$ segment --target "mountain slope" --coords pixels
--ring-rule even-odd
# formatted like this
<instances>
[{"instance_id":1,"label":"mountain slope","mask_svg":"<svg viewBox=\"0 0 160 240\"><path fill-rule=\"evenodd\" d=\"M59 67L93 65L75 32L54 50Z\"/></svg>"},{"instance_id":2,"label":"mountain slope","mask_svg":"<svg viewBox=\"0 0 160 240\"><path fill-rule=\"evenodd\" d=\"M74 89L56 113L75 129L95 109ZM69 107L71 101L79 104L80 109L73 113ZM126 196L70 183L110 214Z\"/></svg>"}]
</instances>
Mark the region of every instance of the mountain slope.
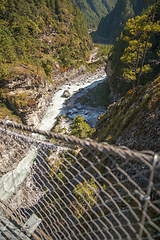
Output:
<instances>
[{"instance_id":1,"label":"mountain slope","mask_svg":"<svg viewBox=\"0 0 160 240\"><path fill-rule=\"evenodd\" d=\"M158 1L154 5L145 11L142 16L138 16L129 20L120 36L117 40L110 54L106 68L108 77L107 80L110 85L110 88L112 97L116 95L117 102L113 102L108 108L105 114L99 116L99 120L96 127L96 131L92 137L95 140L102 142L107 142L118 145L123 145L132 149L143 150L152 150L158 152L159 150L160 136L160 60L160 41L159 43L160 35L160 2ZM123 62L124 56L129 53L129 61ZM129 68L128 75L123 75ZM149 66L146 72L144 66ZM135 43L137 44L138 41L137 49L135 49ZM140 75L140 69L144 69L143 70ZM149 46L145 47L148 42ZM133 54L134 58L130 58Z\"/></svg>"},{"instance_id":2,"label":"mountain slope","mask_svg":"<svg viewBox=\"0 0 160 240\"><path fill-rule=\"evenodd\" d=\"M142 0L136 1L138 0L117 0L117 2L113 11L108 14L108 15L101 19L100 24L99 22L98 28L96 32L92 33L93 40L97 42L113 43L114 43L116 38L119 36L125 25L126 21L130 18L134 17L142 12L143 9L147 8L148 5Z\"/></svg>"},{"instance_id":3,"label":"mountain slope","mask_svg":"<svg viewBox=\"0 0 160 240\"><path fill-rule=\"evenodd\" d=\"M48 103L50 92L58 85L61 78L54 80L54 75L58 74L60 75L69 69L81 66L87 58L92 47L92 41L89 35L85 20L76 3L71 4L71 0L2 0L0 4L0 115L2 118L9 114L8 107L20 116L24 123L38 124L40 119L44 112ZM28 115L32 122L28 120Z\"/></svg>"},{"instance_id":4,"label":"mountain slope","mask_svg":"<svg viewBox=\"0 0 160 240\"><path fill-rule=\"evenodd\" d=\"M0 31L1 35L0 40L0 61L3 63L12 63L16 61L22 62L26 64L30 63L35 64L41 60L52 54L54 59L59 59L59 62L63 65L71 65L72 60L83 57L83 58L92 45L88 32L85 21L82 14L75 3L73 5L70 0L53 0L49 1L45 0L38 1L34 0L30 1L29 0L19 1L8 0L2 2L0 5L0 16L1 20L0 25ZM70 58L66 60L63 55L67 52ZM38 65L43 65L41 61Z\"/></svg>"},{"instance_id":5,"label":"mountain slope","mask_svg":"<svg viewBox=\"0 0 160 240\"><path fill-rule=\"evenodd\" d=\"M93 28L97 27L98 24L101 18L105 16L110 12L111 12L114 7L117 0L75 0L75 1L83 14L87 22L88 29L89 28Z\"/></svg>"},{"instance_id":6,"label":"mountain slope","mask_svg":"<svg viewBox=\"0 0 160 240\"><path fill-rule=\"evenodd\" d=\"M129 91L120 101L116 102L109 106L105 114L99 117L99 121L96 127L96 132L92 138L101 142L106 142L113 143L117 145L122 145L128 147L132 149L141 150L148 150L159 151L160 135L160 75L152 82L139 89L137 95L132 95L132 91Z\"/></svg>"}]
</instances>

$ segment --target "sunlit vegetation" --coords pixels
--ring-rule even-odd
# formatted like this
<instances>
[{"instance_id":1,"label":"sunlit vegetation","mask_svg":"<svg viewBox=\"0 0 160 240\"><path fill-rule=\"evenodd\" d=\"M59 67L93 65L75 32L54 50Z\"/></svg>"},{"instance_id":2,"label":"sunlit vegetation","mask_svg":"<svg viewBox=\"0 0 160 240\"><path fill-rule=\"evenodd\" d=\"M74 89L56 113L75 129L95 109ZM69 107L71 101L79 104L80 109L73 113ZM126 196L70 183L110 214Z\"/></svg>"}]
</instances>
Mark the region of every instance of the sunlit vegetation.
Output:
<instances>
[{"instance_id":1,"label":"sunlit vegetation","mask_svg":"<svg viewBox=\"0 0 160 240\"><path fill-rule=\"evenodd\" d=\"M71 126L72 132L71 130L71 135L73 135L80 138L87 138L91 137L92 133L96 130L95 129L90 127L90 125L86 123L84 118L80 115L79 115L74 118L72 123Z\"/></svg>"},{"instance_id":2,"label":"sunlit vegetation","mask_svg":"<svg viewBox=\"0 0 160 240\"><path fill-rule=\"evenodd\" d=\"M121 57L121 61L125 63L126 63L126 68L123 69L123 77L128 80L135 81L136 81L136 85L138 90L139 82L140 78L143 73L147 73L152 70L149 63L144 64L147 51L151 49L152 45L149 41L151 34L152 33L156 33L160 32L160 21L158 21L154 22L154 20L155 10L151 11L151 9L141 16L138 16L134 19L129 19L127 23L126 22L126 26L129 31L129 36L124 36L124 40L128 42L128 46L129 47L125 48L123 56ZM135 84L132 85L135 86Z\"/></svg>"},{"instance_id":3,"label":"sunlit vegetation","mask_svg":"<svg viewBox=\"0 0 160 240\"><path fill-rule=\"evenodd\" d=\"M92 41L89 35L85 20L76 3L72 3L71 0L39 0L41 1L33 0L8 0L0 2L0 99L4 102L8 104L9 102L13 104L15 108L20 108L26 111L26 107L34 108L36 99L29 99L22 93L17 92L8 97L10 89L6 88L6 85L12 81L23 80L23 77L32 76L35 80L33 83L35 87L39 87L43 78L53 84L54 84L51 78L51 74L57 63L58 63L62 72L66 71L71 68L78 67L87 61L92 47Z\"/></svg>"},{"instance_id":4,"label":"sunlit vegetation","mask_svg":"<svg viewBox=\"0 0 160 240\"><path fill-rule=\"evenodd\" d=\"M80 218L83 213L89 209L94 206L97 201L97 197L96 192L98 191L98 187L96 183L94 181L92 177L90 180L79 183L73 191L78 201L74 205L74 210L72 206L71 208L76 216L76 217Z\"/></svg>"},{"instance_id":5,"label":"sunlit vegetation","mask_svg":"<svg viewBox=\"0 0 160 240\"><path fill-rule=\"evenodd\" d=\"M111 80L112 84L116 90L122 96L132 87L134 93L134 88L139 86L139 83L143 85L155 78L159 71L159 52L160 44L158 40L160 32L160 14L159 16L160 8L160 2L156 0L156 4L149 8L142 16L138 16L129 20L126 24L126 26L123 31L119 37L116 41L114 46L110 54L110 58L112 62L112 66L114 73Z\"/></svg>"},{"instance_id":6,"label":"sunlit vegetation","mask_svg":"<svg viewBox=\"0 0 160 240\"><path fill-rule=\"evenodd\" d=\"M108 45L98 44L96 42L95 47L98 47L98 52L97 57L105 57L103 58L108 57L108 55L110 51L113 47L113 45L109 44Z\"/></svg>"},{"instance_id":7,"label":"sunlit vegetation","mask_svg":"<svg viewBox=\"0 0 160 240\"><path fill-rule=\"evenodd\" d=\"M30 64L35 65L37 69L44 68L46 76L50 76L53 63L56 60L62 66L69 68L75 65L75 61L86 58L89 50L92 48L92 43L89 36L85 21L82 14L76 4L72 4L70 0L60 1L62 0L40 1L21 1L15 1L10 0L1 2L0 9L1 16L0 29L0 76L3 80L9 73L8 64L14 64L14 62L20 62L26 65Z\"/></svg>"}]
</instances>

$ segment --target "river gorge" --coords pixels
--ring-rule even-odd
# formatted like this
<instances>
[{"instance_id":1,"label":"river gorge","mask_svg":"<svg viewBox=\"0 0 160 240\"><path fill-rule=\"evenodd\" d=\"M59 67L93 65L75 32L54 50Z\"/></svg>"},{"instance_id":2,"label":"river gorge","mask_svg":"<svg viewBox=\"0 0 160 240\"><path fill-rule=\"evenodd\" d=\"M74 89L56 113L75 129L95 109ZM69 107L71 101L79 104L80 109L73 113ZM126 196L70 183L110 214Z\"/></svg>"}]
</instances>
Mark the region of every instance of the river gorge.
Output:
<instances>
[{"instance_id":1,"label":"river gorge","mask_svg":"<svg viewBox=\"0 0 160 240\"><path fill-rule=\"evenodd\" d=\"M50 130L54 127L58 115L65 115L67 114L70 119L72 119L77 115L82 115L90 125L94 127L97 120L97 117L105 111L105 109L103 108L93 108L90 106L84 106L75 103L76 99L83 95L85 92L94 87L98 84L102 82L106 79L106 74L104 70L104 68L97 70L94 74L88 75L81 75L80 78L73 81L68 84L63 85L53 96L50 105L47 109L46 113L43 117L42 121L39 127L42 130ZM70 94L70 98L64 98L63 94L67 89Z\"/></svg>"},{"instance_id":2,"label":"river gorge","mask_svg":"<svg viewBox=\"0 0 160 240\"><path fill-rule=\"evenodd\" d=\"M52 96L52 100L49 105L46 112L43 117L41 122L38 128L45 131L53 129L56 124L57 120L57 116L62 115L67 115L69 119L69 125L73 118L77 115L82 115L89 124L94 127L97 121L97 117L105 111L105 108L94 108L90 106L85 107L80 104L76 104L76 99L84 94L85 92L106 80L106 74L103 68L96 70L95 74L82 74L75 79L68 83L70 84L65 84L58 89ZM15 192L15 185L17 190L24 181L28 175L32 167L34 160L38 153L38 149L34 146L32 146L28 153L16 166L13 171L9 171L0 178L0 198L7 202L12 196ZM70 98L64 98L63 94L65 90L68 90L70 94ZM36 137L33 133L32 137ZM14 181L12 180L14 175ZM30 185L30 180L26 179L28 180ZM37 137L40 138L40 136Z\"/></svg>"}]
</instances>

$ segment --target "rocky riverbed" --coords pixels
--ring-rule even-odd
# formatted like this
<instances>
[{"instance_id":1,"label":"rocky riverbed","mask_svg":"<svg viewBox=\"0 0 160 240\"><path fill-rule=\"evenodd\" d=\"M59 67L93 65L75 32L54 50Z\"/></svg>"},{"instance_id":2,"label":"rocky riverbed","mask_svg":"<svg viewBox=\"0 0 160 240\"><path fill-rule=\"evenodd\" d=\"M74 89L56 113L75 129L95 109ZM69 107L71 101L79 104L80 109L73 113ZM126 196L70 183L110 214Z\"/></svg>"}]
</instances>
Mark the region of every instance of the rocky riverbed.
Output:
<instances>
[{"instance_id":1,"label":"rocky riverbed","mask_svg":"<svg viewBox=\"0 0 160 240\"><path fill-rule=\"evenodd\" d=\"M105 111L105 108L101 107L97 108L98 107L94 108L90 106L83 106L79 103L76 103L76 100L81 96L94 87L98 84L103 82L106 78L106 74L103 67L100 69L96 70L96 72L92 74L90 73L86 73L79 75L62 86L53 94L52 99L48 108L45 114L39 127L42 130L51 130L55 125L57 121L57 116L66 115L71 120L77 115L81 114L92 127L95 126L96 120L97 122L97 117ZM67 91L68 92L69 96L64 96L64 95Z\"/></svg>"}]
</instances>

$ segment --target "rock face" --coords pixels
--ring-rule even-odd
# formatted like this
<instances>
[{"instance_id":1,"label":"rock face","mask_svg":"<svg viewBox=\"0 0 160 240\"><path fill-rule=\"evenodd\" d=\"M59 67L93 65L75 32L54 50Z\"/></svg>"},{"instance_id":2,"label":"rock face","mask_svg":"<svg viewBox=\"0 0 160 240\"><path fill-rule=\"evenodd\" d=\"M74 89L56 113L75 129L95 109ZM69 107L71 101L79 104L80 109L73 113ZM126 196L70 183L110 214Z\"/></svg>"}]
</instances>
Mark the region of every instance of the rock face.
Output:
<instances>
[{"instance_id":1,"label":"rock face","mask_svg":"<svg viewBox=\"0 0 160 240\"><path fill-rule=\"evenodd\" d=\"M113 74L114 73L111 65L111 60L109 60L108 59L107 64L105 68L106 73L108 77L111 77Z\"/></svg>"},{"instance_id":2,"label":"rock face","mask_svg":"<svg viewBox=\"0 0 160 240\"><path fill-rule=\"evenodd\" d=\"M4 83L5 87L3 91L4 100L8 102L10 106L18 116L20 116L24 124L28 125L32 125L36 127L40 124L42 118L48 106L51 101L52 94L57 90L64 84L71 84L72 82L76 82L79 77L83 75L86 71L86 67L82 65L79 69L71 69L67 71L63 72L60 67L56 62L54 67L53 65L52 77L52 81L50 82L43 76L37 76L30 70L26 66L21 65L15 69L16 73L12 74L15 76L8 78ZM64 97L70 97L70 93L67 89L64 93Z\"/></svg>"},{"instance_id":3,"label":"rock face","mask_svg":"<svg viewBox=\"0 0 160 240\"><path fill-rule=\"evenodd\" d=\"M118 100L120 98L119 94L115 91L114 84L112 82L112 77L114 77L114 72L112 68L111 63L112 62L111 59L108 59L107 62L105 69L105 73L106 72L108 78L107 79L110 87L110 91L111 95L110 93L110 98L113 102Z\"/></svg>"},{"instance_id":4,"label":"rock face","mask_svg":"<svg viewBox=\"0 0 160 240\"><path fill-rule=\"evenodd\" d=\"M42 77L35 76L32 72L26 73L24 69L23 74L22 71L17 73L17 74L10 78L6 80L5 85L5 97L8 102L9 103L11 108L15 111L16 114L20 116L22 120L25 124L30 125L38 126L50 100L49 96L51 91L53 90L53 86L48 87L48 83L46 79Z\"/></svg>"},{"instance_id":5,"label":"rock face","mask_svg":"<svg viewBox=\"0 0 160 240\"><path fill-rule=\"evenodd\" d=\"M66 83L76 82L76 78L80 79L79 78L81 74L82 75L86 72L86 68L83 64L79 69L72 68L74 69L70 69L67 71L61 71L61 69L59 65L57 63L53 69L52 74L52 80L54 83L56 87L57 88L61 86L65 83L68 82Z\"/></svg>"}]
</instances>

